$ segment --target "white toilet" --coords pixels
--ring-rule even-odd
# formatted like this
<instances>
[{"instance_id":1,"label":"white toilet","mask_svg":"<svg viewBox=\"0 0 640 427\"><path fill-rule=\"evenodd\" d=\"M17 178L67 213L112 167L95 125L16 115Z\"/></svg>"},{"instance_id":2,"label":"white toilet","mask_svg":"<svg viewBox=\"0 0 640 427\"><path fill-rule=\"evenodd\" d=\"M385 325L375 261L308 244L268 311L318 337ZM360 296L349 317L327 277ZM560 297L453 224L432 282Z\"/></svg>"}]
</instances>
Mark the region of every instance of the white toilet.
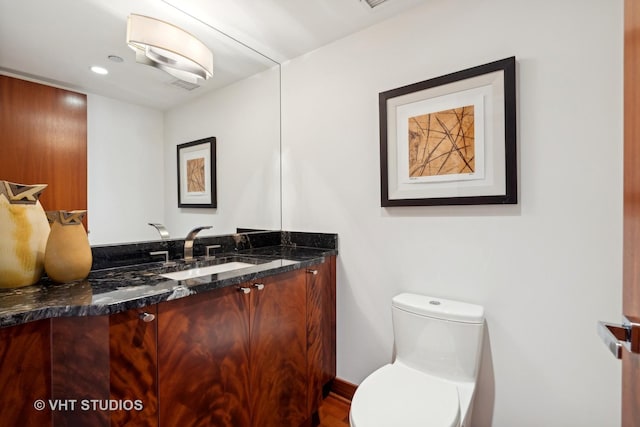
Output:
<instances>
[{"instance_id":1,"label":"white toilet","mask_svg":"<svg viewBox=\"0 0 640 427\"><path fill-rule=\"evenodd\" d=\"M469 427L484 331L484 307L477 305L403 292L392 299L392 314L395 344L395 361L378 369L370 375L358 387L351 402L350 427Z\"/></svg>"}]
</instances>

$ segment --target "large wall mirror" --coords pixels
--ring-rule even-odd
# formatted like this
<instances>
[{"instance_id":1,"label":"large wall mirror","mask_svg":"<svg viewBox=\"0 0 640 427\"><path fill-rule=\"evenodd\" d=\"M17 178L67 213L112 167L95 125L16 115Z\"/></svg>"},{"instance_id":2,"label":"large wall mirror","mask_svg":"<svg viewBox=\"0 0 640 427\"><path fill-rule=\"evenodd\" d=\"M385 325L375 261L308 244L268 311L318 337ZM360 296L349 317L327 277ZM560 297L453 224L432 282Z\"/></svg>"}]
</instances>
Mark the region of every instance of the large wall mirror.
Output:
<instances>
[{"instance_id":1,"label":"large wall mirror","mask_svg":"<svg viewBox=\"0 0 640 427\"><path fill-rule=\"evenodd\" d=\"M218 31L204 20L191 16L168 2L157 0L83 0L0 0L0 74L87 93L88 199L90 242L94 245L159 239L159 235L148 223L164 223L173 238L183 238L192 227L209 225L214 228L201 234L231 234L238 228L277 229L281 228L280 155L280 65L268 57ZM214 53L214 76L196 87L183 84L161 70L136 63L134 53L125 43L127 16L132 13L146 15L169 22L189 32L205 43ZM209 137L216 137L217 208L178 208L177 145ZM109 69L107 76L97 75L88 70L94 64Z\"/></svg>"}]
</instances>

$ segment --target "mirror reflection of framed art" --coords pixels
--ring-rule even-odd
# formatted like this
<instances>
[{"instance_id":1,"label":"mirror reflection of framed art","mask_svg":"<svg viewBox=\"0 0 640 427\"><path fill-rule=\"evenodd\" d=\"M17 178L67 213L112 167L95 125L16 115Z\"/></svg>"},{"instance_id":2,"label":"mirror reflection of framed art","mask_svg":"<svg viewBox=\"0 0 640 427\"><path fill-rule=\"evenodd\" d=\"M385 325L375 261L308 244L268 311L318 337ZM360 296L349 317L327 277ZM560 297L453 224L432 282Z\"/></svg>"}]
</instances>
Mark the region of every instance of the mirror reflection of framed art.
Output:
<instances>
[{"instance_id":1,"label":"mirror reflection of framed art","mask_svg":"<svg viewBox=\"0 0 640 427\"><path fill-rule=\"evenodd\" d=\"M195 141L177 145L178 204L178 207L207 208L217 208L216 173L216 140L215 136Z\"/></svg>"}]
</instances>

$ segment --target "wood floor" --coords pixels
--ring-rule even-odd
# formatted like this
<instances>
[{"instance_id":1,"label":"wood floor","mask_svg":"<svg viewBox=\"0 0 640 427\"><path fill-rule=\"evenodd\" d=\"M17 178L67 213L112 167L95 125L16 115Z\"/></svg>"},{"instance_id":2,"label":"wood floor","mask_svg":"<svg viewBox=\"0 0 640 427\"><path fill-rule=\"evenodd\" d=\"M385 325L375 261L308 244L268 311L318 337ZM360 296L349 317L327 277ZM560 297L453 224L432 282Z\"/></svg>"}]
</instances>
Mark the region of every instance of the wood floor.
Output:
<instances>
[{"instance_id":1,"label":"wood floor","mask_svg":"<svg viewBox=\"0 0 640 427\"><path fill-rule=\"evenodd\" d=\"M320 422L319 427L349 427L349 417L350 401L347 400L333 393L330 393L324 400L319 409Z\"/></svg>"}]
</instances>

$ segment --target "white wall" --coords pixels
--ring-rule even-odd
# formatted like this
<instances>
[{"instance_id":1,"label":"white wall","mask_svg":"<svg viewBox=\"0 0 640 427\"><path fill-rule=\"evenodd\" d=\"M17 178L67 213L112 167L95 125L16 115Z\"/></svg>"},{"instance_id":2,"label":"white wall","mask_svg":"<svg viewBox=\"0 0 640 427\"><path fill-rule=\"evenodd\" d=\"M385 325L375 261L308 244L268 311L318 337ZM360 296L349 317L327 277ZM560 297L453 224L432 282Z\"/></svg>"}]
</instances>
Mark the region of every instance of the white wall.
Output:
<instances>
[{"instance_id":1,"label":"white wall","mask_svg":"<svg viewBox=\"0 0 640 427\"><path fill-rule=\"evenodd\" d=\"M404 290L484 304L490 338L485 350L473 425L502 427L619 426L620 366L599 340L595 326L598 319L618 320L621 312L622 123L622 1L431 0L405 14L283 64L283 229L340 233L338 265L338 377L356 383L390 360L393 345L389 298ZM377 93L514 55L517 59L518 107L519 204L514 206L402 207L380 208Z\"/></svg>"},{"instance_id":2,"label":"white wall","mask_svg":"<svg viewBox=\"0 0 640 427\"><path fill-rule=\"evenodd\" d=\"M88 200L90 240L91 245L157 239L159 234L147 224L150 222L164 222L164 198L163 115L161 111L139 106L97 95L88 94Z\"/></svg>"},{"instance_id":3,"label":"white wall","mask_svg":"<svg viewBox=\"0 0 640 427\"><path fill-rule=\"evenodd\" d=\"M169 230L177 236L184 236L193 226L212 225L213 229L200 235L234 233L237 227L280 229L280 84L279 66L234 84L203 96L194 101L171 110L165 114L165 185L166 189L165 218ZM217 137L217 209L177 208L176 145L211 136Z\"/></svg>"}]
</instances>

